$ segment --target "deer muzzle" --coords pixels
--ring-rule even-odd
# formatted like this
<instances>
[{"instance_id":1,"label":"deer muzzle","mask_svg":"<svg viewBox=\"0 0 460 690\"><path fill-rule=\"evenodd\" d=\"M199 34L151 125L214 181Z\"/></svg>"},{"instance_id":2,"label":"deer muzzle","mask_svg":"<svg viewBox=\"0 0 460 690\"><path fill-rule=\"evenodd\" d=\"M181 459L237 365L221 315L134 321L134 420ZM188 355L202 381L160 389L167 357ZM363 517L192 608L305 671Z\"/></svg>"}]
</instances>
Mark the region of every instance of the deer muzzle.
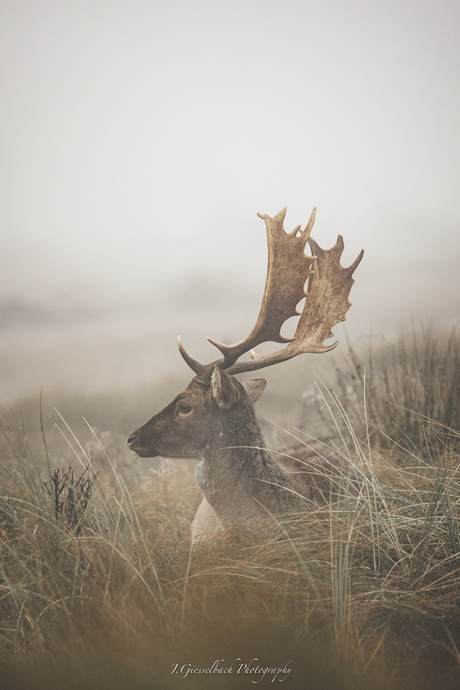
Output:
<instances>
[{"instance_id":1,"label":"deer muzzle","mask_svg":"<svg viewBox=\"0 0 460 690\"><path fill-rule=\"evenodd\" d=\"M133 434L129 436L127 440L127 444L130 450L134 452L140 457L155 457L159 455L157 451L149 449L146 449L142 442L142 438L140 432L140 430L136 430Z\"/></svg>"}]
</instances>

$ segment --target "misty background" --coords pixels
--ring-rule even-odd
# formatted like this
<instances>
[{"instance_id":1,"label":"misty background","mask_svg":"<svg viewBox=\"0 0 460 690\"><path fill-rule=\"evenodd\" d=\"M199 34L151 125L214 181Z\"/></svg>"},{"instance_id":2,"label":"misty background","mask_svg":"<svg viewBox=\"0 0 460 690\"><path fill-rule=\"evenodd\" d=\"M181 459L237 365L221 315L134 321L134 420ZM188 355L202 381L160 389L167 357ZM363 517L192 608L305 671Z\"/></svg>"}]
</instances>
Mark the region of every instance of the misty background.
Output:
<instances>
[{"instance_id":1,"label":"misty background","mask_svg":"<svg viewBox=\"0 0 460 690\"><path fill-rule=\"evenodd\" d=\"M265 225L256 212L274 215L287 205L286 230L307 224L313 206L319 207L313 235L322 247L332 247L339 232L345 237L344 265L349 265L363 247L366 255L356 274L346 326L338 325L333 332L344 343L346 334L356 343L391 337L421 321L444 331L459 321L460 143L460 4L453 0L304 0L78 0L0 0L1 157L0 260L0 403L59 389L93 391L149 385L177 370L185 385L190 376L177 351L177 334L195 358L210 362L217 354L205 337L232 342L247 335L258 313L266 269ZM299 363L283 364L282 377Z\"/></svg>"}]
</instances>

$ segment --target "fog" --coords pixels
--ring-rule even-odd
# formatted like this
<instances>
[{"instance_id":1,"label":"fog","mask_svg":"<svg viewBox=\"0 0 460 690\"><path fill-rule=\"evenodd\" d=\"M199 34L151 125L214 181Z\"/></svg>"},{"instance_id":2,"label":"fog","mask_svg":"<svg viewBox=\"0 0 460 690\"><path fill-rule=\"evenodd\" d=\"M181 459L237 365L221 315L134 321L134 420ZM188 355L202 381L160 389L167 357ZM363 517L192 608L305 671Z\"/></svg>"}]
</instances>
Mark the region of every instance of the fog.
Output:
<instances>
[{"instance_id":1,"label":"fog","mask_svg":"<svg viewBox=\"0 0 460 690\"><path fill-rule=\"evenodd\" d=\"M350 264L363 247L366 255L357 271L346 328L350 338L392 337L412 322L431 321L441 330L457 322L459 313L460 113L460 4L449 0L426 1L252 0L150 0L0 0L1 142L0 365L4 401L55 384L86 388L108 385L136 385L182 365L174 342L179 332L195 357L215 357L204 336L239 339L248 333L258 311L266 268L265 226L255 212L275 214L287 205L286 230L306 224L313 206L319 207L313 236L324 247L332 246L339 232L345 237L344 265ZM343 325L335 330L344 339Z\"/></svg>"}]
</instances>

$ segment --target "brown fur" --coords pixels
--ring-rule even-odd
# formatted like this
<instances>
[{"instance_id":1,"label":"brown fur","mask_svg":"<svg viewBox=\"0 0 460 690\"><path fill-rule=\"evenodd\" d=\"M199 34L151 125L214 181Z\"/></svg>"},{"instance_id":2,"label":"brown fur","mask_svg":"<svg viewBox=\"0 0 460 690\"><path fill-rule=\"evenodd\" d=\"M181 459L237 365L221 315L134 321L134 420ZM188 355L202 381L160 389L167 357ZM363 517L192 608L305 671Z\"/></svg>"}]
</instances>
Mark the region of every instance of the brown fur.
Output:
<instances>
[{"instance_id":1,"label":"brown fur","mask_svg":"<svg viewBox=\"0 0 460 690\"><path fill-rule=\"evenodd\" d=\"M309 501L325 502L337 495L341 477L345 477L345 471L341 464L333 459L320 456L312 450L304 449L293 457L267 450L255 415L254 404L261 394L266 382L260 379L242 384L215 366L202 379L194 378L186 389L169 405L138 430L128 439L129 447L142 457L163 456L177 458L194 458L200 461L196 469L196 479L205 499L194 521L194 537L201 540L209 529L214 532L238 525L252 525L266 519L269 515Z\"/></svg>"}]
</instances>

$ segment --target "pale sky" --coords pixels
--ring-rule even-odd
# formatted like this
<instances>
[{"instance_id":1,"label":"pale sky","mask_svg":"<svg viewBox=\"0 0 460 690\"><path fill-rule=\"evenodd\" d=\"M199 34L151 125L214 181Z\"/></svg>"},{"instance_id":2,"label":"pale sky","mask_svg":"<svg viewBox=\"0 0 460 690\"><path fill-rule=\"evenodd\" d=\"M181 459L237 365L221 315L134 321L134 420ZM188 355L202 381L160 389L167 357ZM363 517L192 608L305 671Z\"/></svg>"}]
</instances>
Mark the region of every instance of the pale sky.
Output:
<instances>
[{"instance_id":1,"label":"pale sky","mask_svg":"<svg viewBox=\"0 0 460 690\"><path fill-rule=\"evenodd\" d=\"M50 0L0 0L1 278L3 299L16 294L29 297L82 293L136 299L203 276L224 286L233 282L263 283L266 259L264 224L255 213L275 214L287 205L286 230L306 224L313 206L319 207L314 237L323 246L332 246L339 231L345 237L347 265L363 247L366 253L351 300L367 315L395 306L406 319L422 302L431 313L447 310L454 320L459 306L460 212L460 3L456 0Z\"/></svg>"}]
</instances>

